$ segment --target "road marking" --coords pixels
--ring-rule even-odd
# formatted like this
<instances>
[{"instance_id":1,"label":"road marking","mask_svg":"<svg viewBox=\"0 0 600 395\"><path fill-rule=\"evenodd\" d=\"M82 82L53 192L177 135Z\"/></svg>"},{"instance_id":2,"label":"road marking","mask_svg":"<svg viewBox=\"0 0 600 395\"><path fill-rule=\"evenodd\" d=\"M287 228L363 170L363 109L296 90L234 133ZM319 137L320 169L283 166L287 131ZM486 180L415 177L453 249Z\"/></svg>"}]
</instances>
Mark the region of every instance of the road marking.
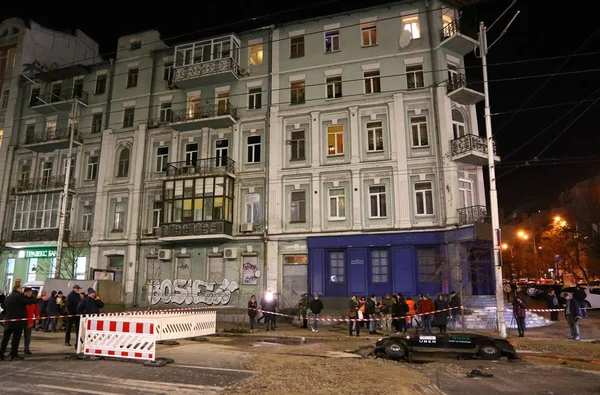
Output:
<instances>
[{"instance_id":1,"label":"road marking","mask_svg":"<svg viewBox=\"0 0 600 395\"><path fill-rule=\"evenodd\" d=\"M57 390L64 391L66 391L78 393L82 392L82 388L80 387L75 388L69 387L63 386L65 385L60 386L57 386L45 384L33 384L33 386L38 387ZM106 392L96 391L88 389L83 390L87 393L91 394L100 395L115 395L115 393L113 392Z\"/></svg>"},{"instance_id":2,"label":"road marking","mask_svg":"<svg viewBox=\"0 0 600 395\"><path fill-rule=\"evenodd\" d=\"M170 364L166 366L180 367L196 369L205 370L224 371L228 372L232 372L247 373L254 374L254 372L249 370L236 369L226 368L208 367L200 366L182 365L178 364Z\"/></svg>"}]
</instances>

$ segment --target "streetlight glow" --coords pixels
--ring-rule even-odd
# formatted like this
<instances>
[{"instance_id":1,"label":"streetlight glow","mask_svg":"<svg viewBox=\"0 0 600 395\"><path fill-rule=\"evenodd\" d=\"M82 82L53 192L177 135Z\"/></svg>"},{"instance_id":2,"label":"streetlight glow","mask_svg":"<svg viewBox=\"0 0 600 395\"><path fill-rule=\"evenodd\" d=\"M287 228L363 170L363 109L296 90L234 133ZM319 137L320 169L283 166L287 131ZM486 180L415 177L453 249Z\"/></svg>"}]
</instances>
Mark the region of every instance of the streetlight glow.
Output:
<instances>
[{"instance_id":1,"label":"streetlight glow","mask_svg":"<svg viewBox=\"0 0 600 395\"><path fill-rule=\"evenodd\" d=\"M525 232L523 231L519 231L518 234L518 236L523 238L524 236L525 238Z\"/></svg>"},{"instance_id":2,"label":"streetlight glow","mask_svg":"<svg viewBox=\"0 0 600 395\"><path fill-rule=\"evenodd\" d=\"M554 222L559 222L563 219L559 216L555 216L554 218Z\"/></svg>"},{"instance_id":3,"label":"streetlight glow","mask_svg":"<svg viewBox=\"0 0 600 395\"><path fill-rule=\"evenodd\" d=\"M508 249L508 245L505 243L502 244L502 249L504 250Z\"/></svg>"}]
</instances>

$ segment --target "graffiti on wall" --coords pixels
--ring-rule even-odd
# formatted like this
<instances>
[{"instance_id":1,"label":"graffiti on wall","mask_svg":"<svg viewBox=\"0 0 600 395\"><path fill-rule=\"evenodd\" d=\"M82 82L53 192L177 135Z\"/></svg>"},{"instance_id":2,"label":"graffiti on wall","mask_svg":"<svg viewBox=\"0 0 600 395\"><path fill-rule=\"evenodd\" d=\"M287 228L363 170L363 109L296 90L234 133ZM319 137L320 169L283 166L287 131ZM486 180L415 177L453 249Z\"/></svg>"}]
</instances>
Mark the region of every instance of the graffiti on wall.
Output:
<instances>
[{"instance_id":1,"label":"graffiti on wall","mask_svg":"<svg viewBox=\"0 0 600 395\"><path fill-rule=\"evenodd\" d=\"M179 279L172 281L167 279L161 282L158 280L152 282L149 297L149 301L152 306L161 303L167 304L172 303L182 305L200 304L213 305L227 305L230 301L233 293L239 290L239 286L237 282L225 279L219 284L212 282L206 282L201 280Z\"/></svg>"},{"instance_id":2,"label":"graffiti on wall","mask_svg":"<svg viewBox=\"0 0 600 395\"><path fill-rule=\"evenodd\" d=\"M242 284L247 285L258 285L258 280L260 276L260 272L258 269L258 263L256 257L245 257L243 262L242 275Z\"/></svg>"}]
</instances>

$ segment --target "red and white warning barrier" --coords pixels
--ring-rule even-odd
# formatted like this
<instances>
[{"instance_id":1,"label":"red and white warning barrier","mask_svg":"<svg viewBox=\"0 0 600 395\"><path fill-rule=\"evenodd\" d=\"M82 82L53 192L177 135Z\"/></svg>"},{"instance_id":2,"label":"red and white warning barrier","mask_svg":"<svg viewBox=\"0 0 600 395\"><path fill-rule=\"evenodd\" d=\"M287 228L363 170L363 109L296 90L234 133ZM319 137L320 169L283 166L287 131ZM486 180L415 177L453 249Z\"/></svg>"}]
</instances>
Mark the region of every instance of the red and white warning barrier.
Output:
<instances>
[{"instance_id":1,"label":"red and white warning barrier","mask_svg":"<svg viewBox=\"0 0 600 395\"><path fill-rule=\"evenodd\" d=\"M82 346L84 354L88 355L145 360L155 360L155 354L156 340L155 331L156 325L151 322L130 322L126 319L94 317L86 320L85 334L85 338Z\"/></svg>"}]
</instances>

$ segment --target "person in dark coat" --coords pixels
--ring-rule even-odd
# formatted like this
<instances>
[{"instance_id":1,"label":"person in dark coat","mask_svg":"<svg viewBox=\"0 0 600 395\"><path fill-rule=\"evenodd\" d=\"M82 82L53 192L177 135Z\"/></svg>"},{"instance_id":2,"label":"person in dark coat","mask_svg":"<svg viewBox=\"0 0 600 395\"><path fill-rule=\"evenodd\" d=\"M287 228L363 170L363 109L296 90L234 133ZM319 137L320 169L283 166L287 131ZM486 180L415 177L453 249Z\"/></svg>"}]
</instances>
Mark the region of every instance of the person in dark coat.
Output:
<instances>
[{"instance_id":1,"label":"person in dark coat","mask_svg":"<svg viewBox=\"0 0 600 395\"><path fill-rule=\"evenodd\" d=\"M440 293L434 302L435 310L446 310L444 311L440 311L434 314L437 325L440 333L446 333L447 325L449 316L449 312L447 309L449 308L449 304L445 296Z\"/></svg>"},{"instance_id":2,"label":"person in dark coat","mask_svg":"<svg viewBox=\"0 0 600 395\"><path fill-rule=\"evenodd\" d=\"M560 307L559 301L554 289L550 289L546 295L546 304L548 309L559 309ZM558 321L558 311L551 311L550 314L550 320L553 321Z\"/></svg>"},{"instance_id":3,"label":"person in dark coat","mask_svg":"<svg viewBox=\"0 0 600 395\"><path fill-rule=\"evenodd\" d=\"M406 322L406 318L409 309L402 294L398 293L395 297L396 298L396 302L393 306L394 325L397 333L403 332L406 333L407 329Z\"/></svg>"},{"instance_id":4,"label":"person in dark coat","mask_svg":"<svg viewBox=\"0 0 600 395\"><path fill-rule=\"evenodd\" d=\"M104 303L101 301L100 297L93 288L88 288L88 294L79 304L77 308L77 314L87 314L85 315L94 314L100 314L100 309L104 307Z\"/></svg>"},{"instance_id":5,"label":"person in dark coat","mask_svg":"<svg viewBox=\"0 0 600 395\"><path fill-rule=\"evenodd\" d=\"M368 300L367 298L365 309L365 314L370 321L369 322L369 334L375 334L376 332L376 322L375 317L377 306L377 304L376 295L373 294Z\"/></svg>"},{"instance_id":6,"label":"person in dark coat","mask_svg":"<svg viewBox=\"0 0 600 395\"><path fill-rule=\"evenodd\" d=\"M318 319L320 314L324 308L323 302L319 299L319 297L318 293L315 293L312 300L311 300L309 304L309 308L313 316L313 324L311 328L314 333L318 332Z\"/></svg>"},{"instance_id":7,"label":"person in dark coat","mask_svg":"<svg viewBox=\"0 0 600 395\"><path fill-rule=\"evenodd\" d=\"M462 311L460 307L462 305L460 298L453 290L450 294L449 307L453 309L450 311L451 317L452 329L458 329L459 319Z\"/></svg>"},{"instance_id":8,"label":"person in dark coat","mask_svg":"<svg viewBox=\"0 0 600 395\"><path fill-rule=\"evenodd\" d=\"M0 360L4 360L7 346L12 335L11 350L10 354L11 360L20 359L24 359L18 353L19 344L22 336L23 330L27 325L27 313L26 306L30 304L34 304L38 303L38 299L32 298L32 288L25 288L22 293L21 286L17 286L9 296L5 299L4 304L7 319L18 319L18 321L10 322L6 323L0 347Z\"/></svg>"},{"instance_id":9,"label":"person in dark coat","mask_svg":"<svg viewBox=\"0 0 600 395\"><path fill-rule=\"evenodd\" d=\"M248 303L248 313L251 329L252 330L254 330L256 316L258 312L257 313L258 304L255 295L252 295L249 300Z\"/></svg>"},{"instance_id":10,"label":"person in dark coat","mask_svg":"<svg viewBox=\"0 0 600 395\"><path fill-rule=\"evenodd\" d=\"M528 303L526 298L523 292L521 287L517 287L513 301L513 315L517 323L519 337L524 337L525 329L526 310L528 307Z\"/></svg>"},{"instance_id":11,"label":"person in dark coat","mask_svg":"<svg viewBox=\"0 0 600 395\"><path fill-rule=\"evenodd\" d=\"M568 293L564 293L565 303L565 317L569 325L571 336L570 334L570 339L580 341L579 319L581 318L582 310L578 300L573 297Z\"/></svg>"},{"instance_id":12,"label":"person in dark coat","mask_svg":"<svg viewBox=\"0 0 600 395\"><path fill-rule=\"evenodd\" d=\"M581 285L577 285L575 290L573 294L573 299L577 300L580 306L581 310L581 315L583 318L587 318L587 305L586 301L587 295L585 291L586 290L581 287Z\"/></svg>"},{"instance_id":13,"label":"person in dark coat","mask_svg":"<svg viewBox=\"0 0 600 395\"><path fill-rule=\"evenodd\" d=\"M82 299L80 295L81 289L80 285L74 285L71 291L67 297L66 304L66 314L71 316L67 317L67 322L65 336L65 346L71 346L70 339L73 326L75 326L75 335L76 333L75 347L77 347L78 334L79 330L79 316L72 316L73 315L77 314L77 308Z\"/></svg>"},{"instance_id":14,"label":"person in dark coat","mask_svg":"<svg viewBox=\"0 0 600 395\"><path fill-rule=\"evenodd\" d=\"M50 297L47 302L46 307L46 314L48 317L45 322L44 328L44 332L50 332L50 324L52 327L52 332L56 332L57 320L56 316L59 314L59 306L57 302L57 291L52 291Z\"/></svg>"}]
</instances>

